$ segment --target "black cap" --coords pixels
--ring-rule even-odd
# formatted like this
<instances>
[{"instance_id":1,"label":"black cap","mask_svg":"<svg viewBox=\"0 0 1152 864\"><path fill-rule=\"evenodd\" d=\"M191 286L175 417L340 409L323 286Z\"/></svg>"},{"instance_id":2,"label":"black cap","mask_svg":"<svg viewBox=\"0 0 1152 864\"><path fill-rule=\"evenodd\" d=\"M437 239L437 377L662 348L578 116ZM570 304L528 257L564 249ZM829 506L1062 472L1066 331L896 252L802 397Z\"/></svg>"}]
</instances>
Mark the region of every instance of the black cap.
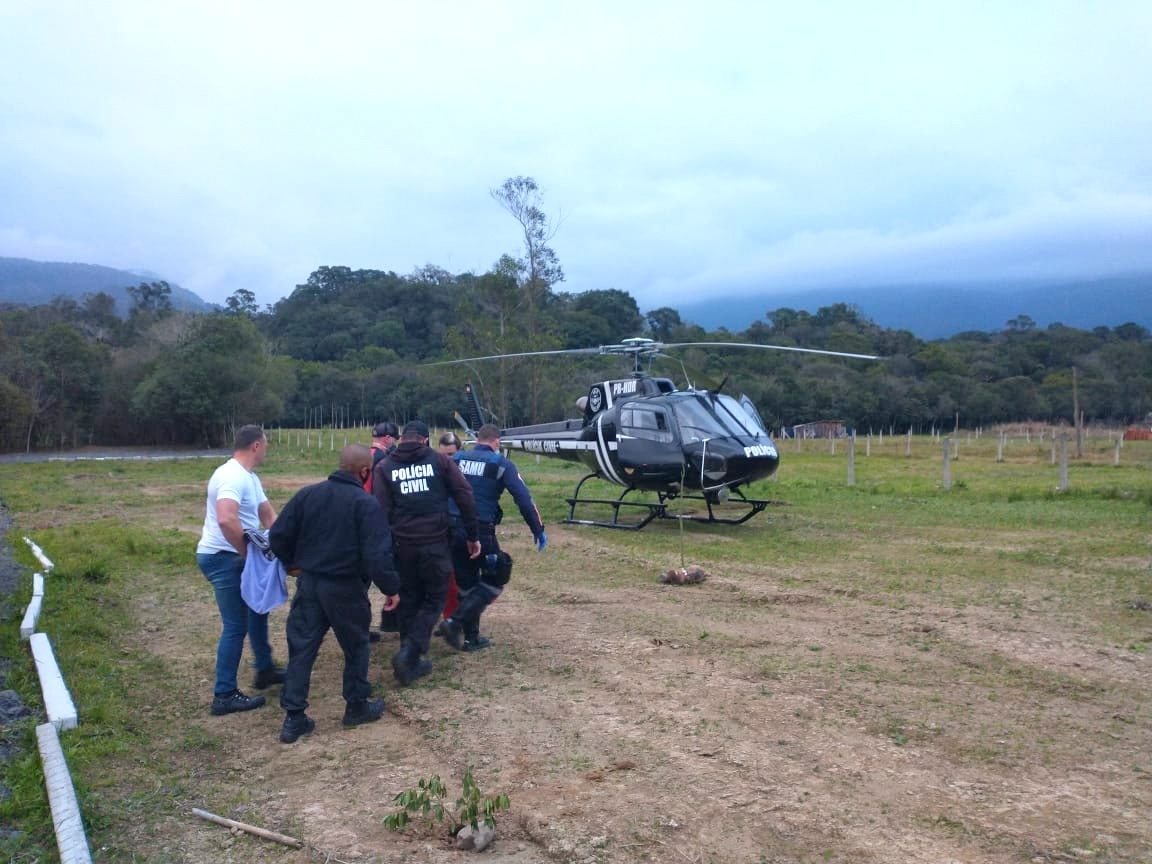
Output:
<instances>
[{"instance_id":1,"label":"black cap","mask_svg":"<svg viewBox=\"0 0 1152 864\"><path fill-rule=\"evenodd\" d=\"M407 438L419 438L426 439L430 436L428 427L424 422L417 420L412 420L407 422L404 427L402 437Z\"/></svg>"},{"instance_id":2,"label":"black cap","mask_svg":"<svg viewBox=\"0 0 1152 864\"><path fill-rule=\"evenodd\" d=\"M395 438L399 438L399 430L396 424L389 421L377 423L372 432L374 438L380 438L388 436Z\"/></svg>"}]
</instances>

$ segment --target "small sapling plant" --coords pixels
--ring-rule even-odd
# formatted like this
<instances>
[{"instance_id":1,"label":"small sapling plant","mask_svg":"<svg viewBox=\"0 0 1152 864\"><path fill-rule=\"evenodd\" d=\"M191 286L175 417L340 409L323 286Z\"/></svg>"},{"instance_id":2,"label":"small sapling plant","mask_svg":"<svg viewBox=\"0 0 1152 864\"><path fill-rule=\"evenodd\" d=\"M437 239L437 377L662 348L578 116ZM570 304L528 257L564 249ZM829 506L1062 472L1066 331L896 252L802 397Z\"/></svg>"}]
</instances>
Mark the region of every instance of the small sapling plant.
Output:
<instances>
[{"instance_id":1,"label":"small sapling plant","mask_svg":"<svg viewBox=\"0 0 1152 864\"><path fill-rule=\"evenodd\" d=\"M495 813L509 809L509 800L506 794L492 795L483 795L470 771L463 774L461 795L456 801L453 810L444 805L448 790L438 775L420 780L416 787L397 794L393 800L400 809L384 818L386 828L397 831L408 825L415 815L432 827L448 821L453 833L466 825L477 831L481 822L492 828L496 824Z\"/></svg>"}]
</instances>

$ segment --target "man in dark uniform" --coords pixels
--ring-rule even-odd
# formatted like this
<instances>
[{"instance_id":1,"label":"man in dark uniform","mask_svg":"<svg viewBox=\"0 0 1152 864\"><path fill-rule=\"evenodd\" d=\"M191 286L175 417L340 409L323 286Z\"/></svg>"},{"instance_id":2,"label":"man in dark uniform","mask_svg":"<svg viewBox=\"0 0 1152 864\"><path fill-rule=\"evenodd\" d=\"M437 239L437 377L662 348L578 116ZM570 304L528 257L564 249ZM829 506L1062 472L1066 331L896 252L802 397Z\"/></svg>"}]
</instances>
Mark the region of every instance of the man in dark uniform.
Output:
<instances>
[{"instance_id":1,"label":"man in dark uniform","mask_svg":"<svg viewBox=\"0 0 1152 864\"><path fill-rule=\"evenodd\" d=\"M452 570L451 533L448 506L449 498L455 502L460 513L467 552L474 558L480 554L476 510L471 487L451 458L428 447L428 428L422 421L414 420L405 424L398 447L374 468L373 491L390 522L400 578L400 601L398 616L402 643L392 660L394 676L404 686L429 673L433 665L422 656L427 653L432 632L444 607Z\"/></svg>"},{"instance_id":2,"label":"man in dark uniform","mask_svg":"<svg viewBox=\"0 0 1152 864\"><path fill-rule=\"evenodd\" d=\"M499 452L499 428L492 424L485 424L478 430L475 449L458 453L454 458L473 490L480 526L481 557L468 555L463 524L456 509L449 505L453 521L453 560L460 599L458 609L442 623L439 631L448 643L458 650L474 651L489 647L491 641L479 633L479 621L484 609L500 595L511 574L511 559L500 548L494 530L503 517L499 502L504 490L510 493L533 536L537 551L543 551L547 541L541 518L530 493L513 462Z\"/></svg>"},{"instance_id":3,"label":"man in dark uniform","mask_svg":"<svg viewBox=\"0 0 1152 864\"><path fill-rule=\"evenodd\" d=\"M399 436L399 430L396 424L390 421L385 421L375 425L372 432L371 457L371 469L374 469L379 462L395 449L397 440ZM395 609L383 609L381 613L381 618L379 631L370 631L369 637L371 642L379 642L382 633L398 633L397 614ZM372 492L372 476L370 472L368 478L364 484L365 491ZM377 584L377 588L384 594L384 586Z\"/></svg>"},{"instance_id":4,"label":"man in dark uniform","mask_svg":"<svg viewBox=\"0 0 1152 864\"><path fill-rule=\"evenodd\" d=\"M378 502L362 488L370 470L371 451L362 444L348 444L341 451L340 468L321 483L303 488L289 501L269 532L270 548L285 565L298 569L297 586L286 625L289 659L279 701L287 713L279 739L287 744L314 730L314 721L306 715L312 668L327 630L332 629L344 654L343 695L347 705L342 721L347 727L378 720L385 710L384 699L370 700L371 686L367 677L370 653L369 635L372 613L367 587L374 581L385 591L385 610L396 607L400 583L394 567L390 529Z\"/></svg>"}]
</instances>

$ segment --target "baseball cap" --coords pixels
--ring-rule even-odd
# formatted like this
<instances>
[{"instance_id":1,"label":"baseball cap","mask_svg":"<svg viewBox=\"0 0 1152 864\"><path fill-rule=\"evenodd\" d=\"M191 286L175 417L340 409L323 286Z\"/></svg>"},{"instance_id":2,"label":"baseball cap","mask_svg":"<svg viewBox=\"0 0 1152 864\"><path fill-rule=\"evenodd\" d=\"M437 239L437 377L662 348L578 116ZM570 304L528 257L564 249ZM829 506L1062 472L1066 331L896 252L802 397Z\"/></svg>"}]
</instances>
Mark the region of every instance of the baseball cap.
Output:
<instances>
[{"instance_id":1,"label":"baseball cap","mask_svg":"<svg viewBox=\"0 0 1152 864\"><path fill-rule=\"evenodd\" d=\"M392 422L387 421L376 424L373 430L373 437L377 438L389 436L395 438L399 438L399 430L396 424Z\"/></svg>"},{"instance_id":2,"label":"baseball cap","mask_svg":"<svg viewBox=\"0 0 1152 864\"><path fill-rule=\"evenodd\" d=\"M429 431L428 427L424 422L417 420L412 420L407 422L403 429L403 437L408 438L412 437L429 438Z\"/></svg>"}]
</instances>

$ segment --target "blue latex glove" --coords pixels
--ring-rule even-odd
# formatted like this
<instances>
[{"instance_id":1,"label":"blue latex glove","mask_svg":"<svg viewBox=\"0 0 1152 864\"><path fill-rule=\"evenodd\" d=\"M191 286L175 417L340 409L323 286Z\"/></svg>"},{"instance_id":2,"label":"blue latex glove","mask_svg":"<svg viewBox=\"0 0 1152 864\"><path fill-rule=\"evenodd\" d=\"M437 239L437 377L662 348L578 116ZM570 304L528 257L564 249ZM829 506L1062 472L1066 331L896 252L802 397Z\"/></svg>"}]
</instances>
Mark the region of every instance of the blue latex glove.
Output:
<instances>
[{"instance_id":1,"label":"blue latex glove","mask_svg":"<svg viewBox=\"0 0 1152 864\"><path fill-rule=\"evenodd\" d=\"M547 538L546 533L542 532L534 538L534 540L537 551L543 551L547 544Z\"/></svg>"}]
</instances>

